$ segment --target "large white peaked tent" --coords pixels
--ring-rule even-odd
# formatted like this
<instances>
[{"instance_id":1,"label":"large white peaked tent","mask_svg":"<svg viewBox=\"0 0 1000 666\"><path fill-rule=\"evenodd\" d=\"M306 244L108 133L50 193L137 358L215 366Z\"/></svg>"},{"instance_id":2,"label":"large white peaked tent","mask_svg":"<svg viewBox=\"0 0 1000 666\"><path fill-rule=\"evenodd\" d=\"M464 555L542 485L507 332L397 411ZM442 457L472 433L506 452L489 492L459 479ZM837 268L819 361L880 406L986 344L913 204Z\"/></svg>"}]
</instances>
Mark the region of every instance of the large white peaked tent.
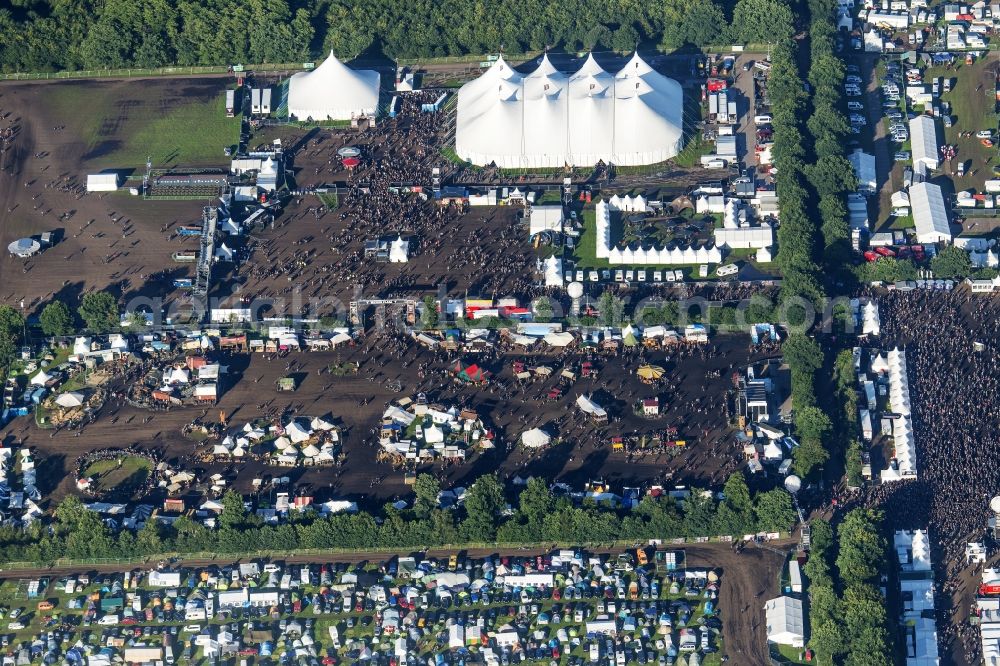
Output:
<instances>
[{"instance_id":1,"label":"large white peaked tent","mask_svg":"<svg viewBox=\"0 0 1000 666\"><path fill-rule=\"evenodd\" d=\"M288 104L289 115L301 121L311 118L316 121L327 120L348 120L355 117L375 115L378 105L380 81L379 72L372 70L352 70L331 54L321 65L312 71L296 73L289 81Z\"/></svg>"},{"instance_id":2,"label":"large white peaked tent","mask_svg":"<svg viewBox=\"0 0 1000 666\"><path fill-rule=\"evenodd\" d=\"M576 72L570 75L559 72L545 55L531 74L521 74L500 58L479 78L464 85L458 92L456 151L462 158L479 165L495 164L504 168L558 167L566 165L591 166L600 161L621 165L637 165L657 163L675 156L681 149L683 136L683 96L680 84L656 72L637 54L616 74L608 73L590 56Z\"/></svg>"}]
</instances>

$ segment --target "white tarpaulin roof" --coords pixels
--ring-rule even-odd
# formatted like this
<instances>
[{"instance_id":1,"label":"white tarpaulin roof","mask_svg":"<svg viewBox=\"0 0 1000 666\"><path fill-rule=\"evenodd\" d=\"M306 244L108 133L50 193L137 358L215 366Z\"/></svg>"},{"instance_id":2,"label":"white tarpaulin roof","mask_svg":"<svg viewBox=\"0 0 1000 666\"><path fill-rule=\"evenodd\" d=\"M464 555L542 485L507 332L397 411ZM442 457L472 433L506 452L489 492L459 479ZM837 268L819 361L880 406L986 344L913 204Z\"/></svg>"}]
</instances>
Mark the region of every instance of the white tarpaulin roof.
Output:
<instances>
[{"instance_id":1,"label":"white tarpaulin roof","mask_svg":"<svg viewBox=\"0 0 1000 666\"><path fill-rule=\"evenodd\" d=\"M565 332L553 332L548 334L544 337L544 341L551 346L556 347L563 347L567 346L573 342L575 338L572 333Z\"/></svg>"},{"instance_id":2,"label":"white tarpaulin roof","mask_svg":"<svg viewBox=\"0 0 1000 666\"><path fill-rule=\"evenodd\" d=\"M314 70L293 75L289 81L288 104L289 114L300 120L311 118L315 120L348 120L359 115L374 115L378 105L380 81L379 73L372 70L353 70L342 63L332 54Z\"/></svg>"},{"instance_id":3,"label":"white tarpaulin roof","mask_svg":"<svg viewBox=\"0 0 1000 666\"><path fill-rule=\"evenodd\" d=\"M562 231L563 225L563 207L560 205L540 205L531 207L529 223L529 235L533 236L543 231Z\"/></svg>"},{"instance_id":4,"label":"white tarpaulin roof","mask_svg":"<svg viewBox=\"0 0 1000 666\"><path fill-rule=\"evenodd\" d=\"M538 448L543 447L549 444L552 438L544 431L538 428L534 428L524 432L521 437L522 442L526 447L533 448Z\"/></svg>"},{"instance_id":5,"label":"white tarpaulin roof","mask_svg":"<svg viewBox=\"0 0 1000 666\"><path fill-rule=\"evenodd\" d=\"M334 425L324 419L319 417L314 417L311 422L310 425L313 430L319 430L328 431L333 429Z\"/></svg>"},{"instance_id":6,"label":"white tarpaulin roof","mask_svg":"<svg viewBox=\"0 0 1000 666\"><path fill-rule=\"evenodd\" d=\"M914 166L921 164L929 171L937 168L939 163L939 152L935 122L932 116L926 115L919 115L909 121L912 158Z\"/></svg>"},{"instance_id":7,"label":"white tarpaulin roof","mask_svg":"<svg viewBox=\"0 0 1000 666\"><path fill-rule=\"evenodd\" d=\"M911 186L909 192L912 212L918 242L922 244L931 244L941 241L950 241L952 236L949 223L949 219L942 191L940 186L925 181Z\"/></svg>"},{"instance_id":8,"label":"white tarpaulin roof","mask_svg":"<svg viewBox=\"0 0 1000 666\"><path fill-rule=\"evenodd\" d=\"M77 392L68 392L60 395L56 398L56 403L60 406L69 408L82 406L84 399L84 394Z\"/></svg>"},{"instance_id":9,"label":"white tarpaulin roof","mask_svg":"<svg viewBox=\"0 0 1000 666\"><path fill-rule=\"evenodd\" d=\"M544 55L534 71L526 75L515 72L501 57L479 78L464 85L458 92L456 151L461 157L479 165L495 164L507 168L533 167L592 166L601 160L620 165L638 165L662 162L676 155L682 146L683 96L680 84L658 73L636 54L617 74L606 72L590 55L578 71L570 75L559 72Z\"/></svg>"},{"instance_id":10,"label":"white tarpaulin roof","mask_svg":"<svg viewBox=\"0 0 1000 666\"><path fill-rule=\"evenodd\" d=\"M100 191L115 191L118 187L118 175L114 173L102 173L98 174L87 174L87 192Z\"/></svg>"},{"instance_id":11,"label":"white tarpaulin roof","mask_svg":"<svg viewBox=\"0 0 1000 666\"><path fill-rule=\"evenodd\" d=\"M607 416L606 411L597 404L585 396L582 395L578 397L577 402L578 407L584 412L596 416Z\"/></svg>"}]
</instances>

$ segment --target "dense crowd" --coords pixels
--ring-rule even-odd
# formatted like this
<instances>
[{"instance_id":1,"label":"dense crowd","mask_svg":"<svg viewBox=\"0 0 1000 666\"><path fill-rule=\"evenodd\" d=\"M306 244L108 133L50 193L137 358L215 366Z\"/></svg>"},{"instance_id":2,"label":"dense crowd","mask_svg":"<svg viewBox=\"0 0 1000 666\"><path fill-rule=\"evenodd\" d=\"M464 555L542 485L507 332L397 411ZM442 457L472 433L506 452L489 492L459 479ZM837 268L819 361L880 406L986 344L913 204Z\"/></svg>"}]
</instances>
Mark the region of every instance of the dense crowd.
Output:
<instances>
[{"instance_id":1,"label":"dense crowd","mask_svg":"<svg viewBox=\"0 0 1000 666\"><path fill-rule=\"evenodd\" d=\"M474 271L495 259L498 248L512 247L523 240L523 231L516 225L497 223L510 217L495 212L484 221L491 233L481 244L457 250L452 240L455 225L466 210L456 204L442 205L429 199L433 168L446 164L438 150L446 114L421 112L421 104L435 102L438 92L401 93L397 117L384 119L376 126L350 133L321 133L300 145L293 160L303 164L317 164L307 176L312 181L333 182L346 177L347 191L340 194L337 208L332 211L293 204L274 226L274 232L261 234L249 243L254 259L243 266L239 280L244 297L267 297L287 294L298 288L305 298L326 296L358 285L368 294L393 296L445 282L457 272L483 272L482 281L475 286L482 292L503 287L510 293L531 293L531 270L526 252L510 252L503 261L493 261L489 271ZM394 239L398 234L410 241L409 262L388 274L385 264L365 256L363 240ZM337 150L351 145L361 151L359 166L346 171ZM316 235L293 240L303 222L322 225ZM332 249L318 251L316 241Z\"/></svg>"},{"instance_id":2,"label":"dense crowd","mask_svg":"<svg viewBox=\"0 0 1000 666\"><path fill-rule=\"evenodd\" d=\"M970 570L965 561L966 542L984 540L990 515L989 500L1000 493L1000 374L996 370L1000 357L1000 302L959 288L952 292L924 290L908 292L892 291L878 296L881 325L881 346L905 348L906 354L918 472L917 481L880 484L859 492L840 494L836 499L842 508L862 504L884 508L890 529L930 528L933 559L939 572L939 636L944 646L957 642L970 664L975 662L979 651L978 632L968 624L951 622L951 616L962 610L944 600L954 595L969 598L979 581L978 571ZM997 553L996 545L987 540L992 555Z\"/></svg>"}]
</instances>

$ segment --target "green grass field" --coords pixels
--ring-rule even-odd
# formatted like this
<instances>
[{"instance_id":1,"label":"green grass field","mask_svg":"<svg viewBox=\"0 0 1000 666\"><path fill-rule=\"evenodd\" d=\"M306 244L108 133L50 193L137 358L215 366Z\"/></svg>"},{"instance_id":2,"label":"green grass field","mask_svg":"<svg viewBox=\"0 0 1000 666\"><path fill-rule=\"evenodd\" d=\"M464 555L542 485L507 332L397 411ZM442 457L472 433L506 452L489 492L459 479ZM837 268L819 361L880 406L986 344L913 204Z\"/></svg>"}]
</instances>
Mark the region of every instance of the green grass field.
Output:
<instances>
[{"instance_id":1,"label":"green grass field","mask_svg":"<svg viewBox=\"0 0 1000 666\"><path fill-rule=\"evenodd\" d=\"M942 127L944 134L944 143L957 145L957 157L950 163L942 163L940 171L952 176L956 191L971 189L982 191L984 181L992 177L992 168L996 161L997 148L984 146L974 135L978 130L990 130L997 134L998 117L995 111L995 86L992 72L996 65L996 56L991 53L990 57L979 59L972 65L962 65L949 71L942 66L926 69L924 80L928 81L937 76L952 78L953 87L949 93L942 93L941 99L950 103L954 124L949 128ZM960 178L952 174L963 160L966 164L966 174ZM974 136L962 138L958 135L962 132L972 132Z\"/></svg>"},{"instance_id":2,"label":"green grass field","mask_svg":"<svg viewBox=\"0 0 1000 666\"><path fill-rule=\"evenodd\" d=\"M151 462L143 458L128 456L121 459L121 466L116 459L99 460L92 463L84 470L83 476L93 478L99 490L103 492L110 490L120 491L126 494L130 493L132 489L139 487L146 479L152 470Z\"/></svg>"},{"instance_id":3,"label":"green grass field","mask_svg":"<svg viewBox=\"0 0 1000 666\"><path fill-rule=\"evenodd\" d=\"M226 118L224 88L220 85L216 94L209 97L155 97L155 89L148 90L149 95L139 95L125 86L114 86L105 91L95 91L90 85L72 84L51 85L44 97L53 123L62 123L79 137L84 146L84 161L89 168L144 168L147 157L151 157L155 167L220 165L226 162L224 146L236 146L239 138L240 118Z\"/></svg>"}]
</instances>

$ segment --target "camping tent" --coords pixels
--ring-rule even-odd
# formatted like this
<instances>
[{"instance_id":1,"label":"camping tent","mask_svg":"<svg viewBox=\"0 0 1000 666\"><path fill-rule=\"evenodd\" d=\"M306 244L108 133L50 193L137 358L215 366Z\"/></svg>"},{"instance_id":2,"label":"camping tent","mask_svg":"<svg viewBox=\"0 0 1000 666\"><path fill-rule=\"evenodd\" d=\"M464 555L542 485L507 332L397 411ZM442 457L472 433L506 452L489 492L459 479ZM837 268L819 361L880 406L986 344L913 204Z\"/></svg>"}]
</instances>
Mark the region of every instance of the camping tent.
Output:
<instances>
[{"instance_id":1,"label":"camping tent","mask_svg":"<svg viewBox=\"0 0 1000 666\"><path fill-rule=\"evenodd\" d=\"M533 429L523 432L521 438L522 444L529 448L540 448L549 444L552 438L544 431L538 428L533 428Z\"/></svg>"},{"instance_id":2,"label":"camping tent","mask_svg":"<svg viewBox=\"0 0 1000 666\"><path fill-rule=\"evenodd\" d=\"M374 116L378 107L380 76L378 72L371 70L353 70L342 63L332 54L318 67L311 71L297 73L290 78L288 89L288 114L299 120L346 120L360 116Z\"/></svg>"}]
</instances>

